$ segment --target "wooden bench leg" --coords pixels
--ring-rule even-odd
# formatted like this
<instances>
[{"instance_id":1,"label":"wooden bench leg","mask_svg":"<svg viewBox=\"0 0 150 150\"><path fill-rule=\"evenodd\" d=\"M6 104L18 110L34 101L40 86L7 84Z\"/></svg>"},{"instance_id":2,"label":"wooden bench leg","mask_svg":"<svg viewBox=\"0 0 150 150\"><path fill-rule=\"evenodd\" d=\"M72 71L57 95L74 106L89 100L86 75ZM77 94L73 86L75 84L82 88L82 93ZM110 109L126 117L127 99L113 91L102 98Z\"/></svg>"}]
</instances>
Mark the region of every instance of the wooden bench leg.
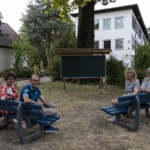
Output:
<instances>
[{"instance_id":1,"label":"wooden bench leg","mask_svg":"<svg viewBox=\"0 0 150 150\"><path fill-rule=\"evenodd\" d=\"M136 132L138 128L140 120L140 102L138 97L136 96L134 100L132 105L133 109L134 111L135 109L135 117L133 123L134 124L129 124L125 122L123 122L123 121L119 119L117 122L117 123L123 127L124 127L132 131L135 131Z\"/></svg>"},{"instance_id":2,"label":"wooden bench leg","mask_svg":"<svg viewBox=\"0 0 150 150\"><path fill-rule=\"evenodd\" d=\"M25 119L26 117L26 115L23 110L22 104L19 104L17 112L17 131L20 143L23 144L25 144L37 138L42 136L43 132L43 125L39 125L39 127L38 131L35 132L28 135L25 135L25 130L22 126L23 124L21 123L25 120L25 122L28 124L26 120Z\"/></svg>"}]
</instances>

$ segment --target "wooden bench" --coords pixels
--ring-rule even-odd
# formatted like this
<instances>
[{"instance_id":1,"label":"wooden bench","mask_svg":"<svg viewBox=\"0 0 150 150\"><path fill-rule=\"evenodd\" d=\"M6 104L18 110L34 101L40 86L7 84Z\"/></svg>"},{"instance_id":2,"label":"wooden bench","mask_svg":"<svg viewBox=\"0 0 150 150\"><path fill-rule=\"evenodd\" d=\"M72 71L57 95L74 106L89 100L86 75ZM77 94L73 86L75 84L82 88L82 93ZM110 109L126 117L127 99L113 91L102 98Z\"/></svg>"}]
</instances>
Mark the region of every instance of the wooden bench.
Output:
<instances>
[{"instance_id":1,"label":"wooden bench","mask_svg":"<svg viewBox=\"0 0 150 150\"><path fill-rule=\"evenodd\" d=\"M100 109L103 111L113 116L116 115L117 120L116 123L128 129L136 132L138 129L138 128L140 121L140 110L145 109L146 116L150 116L149 114L150 102L150 94L148 93L142 93L140 94L131 95L125 96L120 96L118 99L119 103L118 104L114 106L110 106L102 108ZM122 115L129 118L132 118L132 122L131 123L127 123L125 120L121 120L124 118L119 116ZM134 115L133 117L133 113L134 111Z\"/></svg>"},{"instance_id":2,"label":"wooden bench","mask_svg":"<svg viewBox=\"0 0 150 150\"><path fill-rule=\"evenodd\" d=\"M43 135L43 130L44 126L48 126L60 119L60 116L56 115L46 116L45 117L42 109L42 105L38 104L29 104L16 101L8 100L10 101L4 101L0 100L0 110L3 110L13 112L10 114L4 115L1 113L0 112L0 116L5 118L3 122L0 124L0 128L4 128L8 127L9 123L9 118L16 118L17 120L17 133L21 144L25 144ZM38 125L37 130L33 132L33 130L31 130L31 132L28 130L28 133L26 133L26 129L23 126L23 121L25 121L27 128L27 129L31 129L33 126Z\"/></svg>"}]
</instances>

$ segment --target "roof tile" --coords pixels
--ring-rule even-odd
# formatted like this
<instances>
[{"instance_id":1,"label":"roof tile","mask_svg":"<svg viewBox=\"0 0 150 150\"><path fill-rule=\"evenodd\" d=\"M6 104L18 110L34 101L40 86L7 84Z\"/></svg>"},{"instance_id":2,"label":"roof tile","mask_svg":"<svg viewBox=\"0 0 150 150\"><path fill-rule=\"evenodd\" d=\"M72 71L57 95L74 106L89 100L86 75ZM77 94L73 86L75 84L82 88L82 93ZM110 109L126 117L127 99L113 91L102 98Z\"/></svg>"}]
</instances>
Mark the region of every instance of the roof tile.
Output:
<instances>
[{"instance_id":1,"label":"roof tile","mask_svg":"<svg viewBox=\"0 0 150 150\"><path fill-rule=\"evenodd\" d=\"M1 29L3 34L5 35L1 36L0 37L0 46L11 47L12 42L16 39L18 35L17 34L7 23L2 23L0 27L0 29Z\"/></svg>"}]
</instances>

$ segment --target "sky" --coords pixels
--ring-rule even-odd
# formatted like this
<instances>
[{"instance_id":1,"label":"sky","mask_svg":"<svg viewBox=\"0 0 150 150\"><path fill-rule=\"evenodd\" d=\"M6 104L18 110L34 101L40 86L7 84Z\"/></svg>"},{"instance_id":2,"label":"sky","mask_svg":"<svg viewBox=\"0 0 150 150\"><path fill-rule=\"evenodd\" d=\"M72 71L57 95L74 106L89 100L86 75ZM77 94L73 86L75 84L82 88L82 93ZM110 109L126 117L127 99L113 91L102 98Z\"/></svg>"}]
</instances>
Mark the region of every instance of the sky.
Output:
<instances>
[{"instance_id":1,"label":"sky","mask_svg":"<svg viewBox=\"0 0 150 150\"><path fill-rule=\"evenodd\" d=\"M22 21L18 20L22 18L22 14L25 14L25 10L27 9L27 4L28 4L30 0L0 0L0 11L3 17L2 22L8 23L18 34L18 32L21 26L21 22ZM102 6L100 2L97 5L96 3L95 9L102 9L107 8L120 6L134 4L138 4L139 8L141 13L146 27L150 27L150 13L149 0L116 0L116 2L115 3L111 3L106 6Z\"/></svg>"}]
</instances>

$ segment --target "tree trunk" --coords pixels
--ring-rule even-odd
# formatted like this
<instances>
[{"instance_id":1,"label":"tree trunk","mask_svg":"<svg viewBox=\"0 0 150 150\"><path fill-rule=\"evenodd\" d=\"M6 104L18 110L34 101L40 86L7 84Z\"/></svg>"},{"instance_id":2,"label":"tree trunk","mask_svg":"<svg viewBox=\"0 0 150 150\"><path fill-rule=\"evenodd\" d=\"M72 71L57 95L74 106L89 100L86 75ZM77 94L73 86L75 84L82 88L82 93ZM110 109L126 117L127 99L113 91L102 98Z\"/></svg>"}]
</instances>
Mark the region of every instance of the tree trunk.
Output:
<instances>
[{"instance_id":1,"label":"tree trunk","mask_svg":"<svg viewBox=\"0 0 150 150\"><path fill-rule=\"evenodd\" d=\"M93 2L88 2L90 3L86 3L88 4L82 8L80 7L79 6L78 21L78 27L77 44L77 48L93 48L94 46L94 7L95 3Z\"/></svg>"},{"instance_id":2,"label":"tree trunk","mask_svg":"<svg viewBox=\"0 0 150 150\"><path fill-rule=\"evenodd\" d=\"M40 71L40 66L41 56L40 43L40 41L37 41L37 45L38 53L38 67Z\"/></svg>"},{"instance_id":3,"label":"tree trunk","mask_svg":"<svg viewBox=\"0 0 150 150\"><path fill-rule=\"evenodd\" d=\"M48 41L46 45L46 49L47 61L47 69L50 69L51 67L51 57L50 44Z\"/></svg>"},{"instance_id":4,"label":"tree trunk","mask_svg":"<svg viewBox=\"0 0 150 150\"><path fill-rule=\"evenodd\" d=\"M27 64L28 68L31 68L30 59L30 49L28 49L27 52Z\"/></svg>"}]
</instances>

